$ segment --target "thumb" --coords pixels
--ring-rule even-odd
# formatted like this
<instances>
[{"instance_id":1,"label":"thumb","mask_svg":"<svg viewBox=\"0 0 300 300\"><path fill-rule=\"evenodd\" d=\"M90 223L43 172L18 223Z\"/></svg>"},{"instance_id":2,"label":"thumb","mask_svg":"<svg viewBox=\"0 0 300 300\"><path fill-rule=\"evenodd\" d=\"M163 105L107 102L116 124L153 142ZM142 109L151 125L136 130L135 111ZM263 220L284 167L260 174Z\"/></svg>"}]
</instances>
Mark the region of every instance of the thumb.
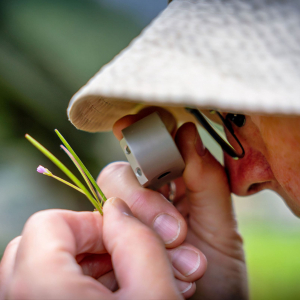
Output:
<instances>
[{"instance_id":1,"label":"thumb","mask_svg":"<svg viewBox=\"0 0 300 300\"><path fill-rule=\"evenodd\" d=\"M162 241L153 231L133 216L129 208L125 202L118 198L110 198L104 205L103 237L106 248L111 255L117 280L120 288L120 298L125 299L143 299L146 294L148 299L183 299L177 288L172 269L168 259L167 254Z\"/></svg>"},{"instance_id":2,"label":"thumb","mask_svg":"<svg viewBox=\"0 0 300 300\"><path fill-rule=\"evenodd\" d=\"M189 222L196 234L209 244L224 244L224 240L235 238L240 241L239 236L236 230L236 224L231 199L231 195L227 176L223 167L210 153L203 145L195 125L192 123L185 123L178 131L176 135L176 142L186 164L186 166L183 177L187 190L189 209Z\"/></svg>"}]
</instances>

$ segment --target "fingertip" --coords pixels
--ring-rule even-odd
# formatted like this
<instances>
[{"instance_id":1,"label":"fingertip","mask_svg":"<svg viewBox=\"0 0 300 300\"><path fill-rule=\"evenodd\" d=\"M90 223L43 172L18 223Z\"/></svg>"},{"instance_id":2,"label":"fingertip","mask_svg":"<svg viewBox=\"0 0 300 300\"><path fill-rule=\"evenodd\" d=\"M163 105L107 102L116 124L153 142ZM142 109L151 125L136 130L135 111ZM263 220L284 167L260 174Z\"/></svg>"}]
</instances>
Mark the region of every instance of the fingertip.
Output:
<instances>
[{"instance_id":1,"label":"fingertip","mask_svg":"<svg viewBox=\"0 0 300 300\"><path fill-rule=\"evenodd\" d=\"M196 290L196 286L195 282L186 282L178 280L176 280L176 284L178 289L180 292L185 298L189 298L190 297L194 294Z\"/></svg>"},{"instance_id":2,"label":"fingertip","mask_svg":"<svg viewBox=\"0 0 300 300\"><path fill-rule=\"evenodd\" d=\"M175 276L177 279L188 282L192 282L197 280L201 278L205 274L207 267L207 260L204 254L196 248L190 244L184 243L178 247L167 251L172 264Z\"/></svg>"},{"instance_id":3,"label":"fingertip","mask_svg":"<svg viewBox=\"0 0 300 300\"><path fill-rule=\"evenodd\" d=\"M195 146L196 139L198 134L197 129L194 123L190 122L183 124L178 130L175 137L175 141L178 148L185 162L191 150L193 151Z\"/></svg>"},{"instance_id":4,"label":"fingertip","mask_svg":"<svg viewBox=\"0 0 300 300\"><path fill-rule=\"evenodd\" d=\"M163 122L169 132L172 136L175 134L177 127L177 123L176 119L171 112L170 112L164 108L156 106L149 106L151 107L146 107L141 110L138 115L141 117L139 118L143 118L155 112L157 113Z\"/></svg>"},{"instance_id":5,"label":"fingertip","mask_svg":"<svg viewBox=\"0 0 300 300\"><path fill-rule=\"evenodd\" d=\"M114 212L116 211L125 215L129 216L133 216L133 215L129 207L124 201L117 197L110 197L105 203L103 210L104 214L106 213L106 214L111 212L114 211Z\"/></svg>"},{"instance_id":6,"label":"fingertip","mask_svg":"<svg viewBox=\"0 0 300 300\"><path fill-rule=\"evenodd\" d=\"M113 128L113 132L117 139L120 140L123 138L122 130L126 128L134 123L155 112L157 112L161 119L172 136L175 134L177 126L177 122L174 116L167 110L163 108L154 106L150 106L152 107L146 107L140 111L139 112L138 114L134 115L127 115L123 117L114 123Z\"/></svg>"},{"instance_id":7,"label":"fingertip","mask_svg":"<svg viewBox=\"0 0 300 300\"><path fill-rule=\"evenodd\" d=\"M138 115L127 115L115 122L115 123L113 126L113 132L116 138L120 141L123 137L122 130L126 128L136 122L140 119L140 116Z\"/></svg>"},{"instance_id":8,"label":"fingertip","mask_svg":"<svg viewBox=\"0 0 300 300\"><path fill-rule=\"evenodd\" d=\"M156 233L160 234L159 235L163 240L167 248L168 247L173 247L169 245L172 245L175 241L177 242L182 229L182 221L178 218L170 214L166 213L162 213L155 217L153 221L153 225L152 226Z\"/></svg>"}]
</instances>

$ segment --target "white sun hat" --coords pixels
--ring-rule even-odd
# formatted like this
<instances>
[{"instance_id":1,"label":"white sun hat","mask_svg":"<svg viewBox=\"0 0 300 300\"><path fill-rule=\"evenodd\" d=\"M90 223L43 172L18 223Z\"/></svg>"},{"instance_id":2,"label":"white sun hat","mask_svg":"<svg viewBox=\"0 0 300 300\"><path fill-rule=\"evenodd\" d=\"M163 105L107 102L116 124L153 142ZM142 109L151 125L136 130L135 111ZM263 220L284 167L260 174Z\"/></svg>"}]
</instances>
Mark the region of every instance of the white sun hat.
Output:
<instances>
[{"instance_id":1,"label":"white sun hat","mask_svg":"<svg viewBox=\"0 0 300 300\"><path fill-rule=\"evenodd\" d=\"M68 109L69 120L78 128L90 132L110 130L116 120L128 114L137 112L143 105L154 105L166 107L173 112L178 119L184 120L187 114L183 108L188 106L203 109L217 109L223 111L246 113L300 115L300 0L173 0L163 12L124 50L102 69L83 87L71 99Z\"/></svg>"}]
</instances>

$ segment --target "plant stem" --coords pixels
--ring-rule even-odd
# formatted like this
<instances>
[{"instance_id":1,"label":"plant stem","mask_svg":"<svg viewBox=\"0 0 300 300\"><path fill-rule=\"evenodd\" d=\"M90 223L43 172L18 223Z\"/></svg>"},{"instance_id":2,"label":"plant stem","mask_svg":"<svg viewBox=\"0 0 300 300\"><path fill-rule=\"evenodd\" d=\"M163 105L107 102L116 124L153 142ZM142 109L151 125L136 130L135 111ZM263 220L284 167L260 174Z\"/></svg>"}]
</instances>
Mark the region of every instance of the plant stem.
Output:
<instances>
[{"instance_id":1,"label":"plant stem","mask_svg":"<svg viewBox=\"0 0 300 300\"><path fill-rule=\"evenodd\" d=\"M103 201L105 202L107 199L104 194L99 187L90 173L79 158L71 147L60 133L56 128L55 131L58 136L65 146L70 152L74 157L90 180L93 185L99 193Z\"/></svg>"},{"instance_id":2,"label":"plant stem","mask_svg":"<svg viewBox=\"0 0 300 300\"><path fill-rule=\"evenodd\" d=\"M86 195L83 190L67 181L59 177L52 174L53 175L49 175L47 176L52 177L57 180L69 186L83 194Z\"/></svg>"},{"instance_id":3,"label":"plant stem","mask_svg":"<svg viewBox=\"0 0 300 300\"><path fill-rule=\"evenodd\" d=\"M79 164L71 153L62 145L59 147L61 147L73 162L81 174L91 191L94 197L101 206L102 204L101 202L100 204L99 198L89 180L87 176L84 172Z\"/></svg>"},{"instance_id":4,"label":"plant stem","mask_svg":"<svg viewBox=\"0 0 300 300\"><path fill-rule=\"evenodd\" d=\"M30 135L26 134L25 136L27 140L28 140L39 150L47 157L58 167L85 193L86 196L98 211L103 215L102 210L98 203L92 196L85 187L71 171L63 164L50 152L38 142L33 138Z\"/></svg>"}]
</instances>

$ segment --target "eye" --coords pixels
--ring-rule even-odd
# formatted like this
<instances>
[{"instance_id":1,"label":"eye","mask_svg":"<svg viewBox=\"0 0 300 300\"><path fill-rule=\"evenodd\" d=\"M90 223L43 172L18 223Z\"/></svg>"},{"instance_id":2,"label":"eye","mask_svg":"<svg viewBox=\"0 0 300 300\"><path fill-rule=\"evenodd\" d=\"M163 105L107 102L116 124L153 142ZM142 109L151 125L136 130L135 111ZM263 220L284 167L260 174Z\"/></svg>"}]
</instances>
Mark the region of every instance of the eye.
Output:
<instances>
[{"instance_id":1,"label":"eye","mask_svg":"<svg viewBox=\"0 0 300 300\"><path fill-rule=\"evenodd\" d=\"M237 114L232 114L230 113L226 115L226 120L230 121L231 122L237 126L237 127L241 127L245 125L246 121L246 119L245 115Z\"/></svg>"}]
</instances>

